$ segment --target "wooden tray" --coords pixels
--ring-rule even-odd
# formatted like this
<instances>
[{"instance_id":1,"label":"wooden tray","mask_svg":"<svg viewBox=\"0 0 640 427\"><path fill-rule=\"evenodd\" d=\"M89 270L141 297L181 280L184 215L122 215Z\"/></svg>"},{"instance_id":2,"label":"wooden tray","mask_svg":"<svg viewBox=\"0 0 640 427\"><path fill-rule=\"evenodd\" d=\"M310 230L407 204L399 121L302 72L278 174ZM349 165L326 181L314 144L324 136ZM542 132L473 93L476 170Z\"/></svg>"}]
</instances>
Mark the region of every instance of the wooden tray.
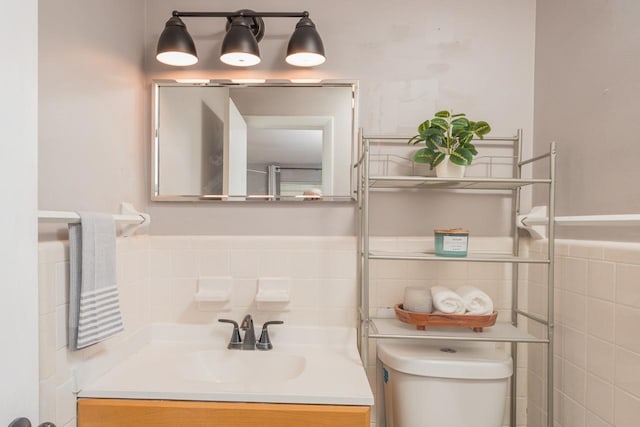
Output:
<instances>
[{"instance_id":1,"label":"wooden tray","mask_svg":"<svg viewBox=\"0 0 640 427\"><path fill-rule=\"evenodd\" d=\"M475 332L482 332L483 327L494 326L497 316L497 311L487 315L451 314L447 314L439 312L429 313L421 313L403 310L403 304L396 304L394 307L397 319L405 323L415 325L417 330L425 330L427 326L464 327L470 328Z\"/></svg>"}]
</instances>

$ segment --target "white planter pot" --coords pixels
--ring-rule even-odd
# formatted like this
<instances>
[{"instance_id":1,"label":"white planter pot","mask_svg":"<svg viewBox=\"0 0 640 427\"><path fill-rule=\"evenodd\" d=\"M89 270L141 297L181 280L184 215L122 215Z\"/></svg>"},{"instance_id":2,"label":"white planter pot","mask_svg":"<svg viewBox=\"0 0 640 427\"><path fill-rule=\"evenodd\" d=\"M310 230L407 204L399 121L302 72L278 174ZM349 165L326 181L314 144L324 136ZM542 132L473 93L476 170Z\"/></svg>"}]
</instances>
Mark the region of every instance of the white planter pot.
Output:
<instances>
[{"instance_id":1,"label":"white planter pot","mask_svg":"<svg viewBox=\"0 0 640 427\"><path fill-rule=\"evenodd\" d=\"M440 164L436 166L436 176L440 178L463 178L465 172L466 166L463 166L452 163L449 159L449 155L446 155L444 160Z\"/></svg>"}]
</instances>

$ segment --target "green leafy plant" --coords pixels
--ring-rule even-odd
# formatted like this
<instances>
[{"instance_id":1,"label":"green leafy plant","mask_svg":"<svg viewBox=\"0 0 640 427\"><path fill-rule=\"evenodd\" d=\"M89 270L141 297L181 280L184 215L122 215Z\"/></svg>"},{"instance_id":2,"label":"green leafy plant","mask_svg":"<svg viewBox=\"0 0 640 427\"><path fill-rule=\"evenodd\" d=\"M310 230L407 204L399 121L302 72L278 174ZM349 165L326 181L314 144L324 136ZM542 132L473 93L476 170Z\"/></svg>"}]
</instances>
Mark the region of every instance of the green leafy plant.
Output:
<instances>
[{"instance_id":1,"label":"green leafy plant","mask_svg":"<svg viewBox=\"0 0 640 427\"><path fill-rule=\"evenodd\" d=\"M475 147L471 142L474 136L481 139L491 131L490 125L484 121L475 122L468 119L464 113L453 114L448 111L444 110L436 113L434 118L425 121L418 126L418 133L407 142L414 145L424 141L427 146L415 152L414 159L415 163L428 163L432 169L442 162L448 154L451 162L458 165L470 165L478 153Z\"/></svg>"}]
</instances>

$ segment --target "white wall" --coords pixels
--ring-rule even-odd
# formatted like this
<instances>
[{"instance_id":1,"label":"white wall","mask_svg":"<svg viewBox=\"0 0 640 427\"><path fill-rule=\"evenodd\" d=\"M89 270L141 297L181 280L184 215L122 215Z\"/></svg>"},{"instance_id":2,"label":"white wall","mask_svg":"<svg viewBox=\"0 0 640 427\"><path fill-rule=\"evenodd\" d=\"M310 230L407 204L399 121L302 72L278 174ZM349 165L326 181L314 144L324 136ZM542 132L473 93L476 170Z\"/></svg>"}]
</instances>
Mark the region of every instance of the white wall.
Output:
<instances>
[{"instance_id":1,"label":"white wall","mask_svg":"<svg viewBox=\"0 0 640 427\"><path fill-rule=\"evenodd\" d=\"M433 1L413 0L368 3L331 0L304 5L294 0L274 1L247 0L241 7L257 10L298 10L307 7L324 41L328 59L326 63L312 70L302 70L287 65L284 60L287 41L296 24L295 19L266 19L266 35L260 46L263 62L256 67L242 70L221 64L218 59L224 28L224 19L184 18L199 51L200 61L196 66L178 69L157 63L154 57L158 37L173 10L235 10L239 7L235 1L222 0L213 5L207 1L149 0L145 36L145 66L150 78L200 77L219 78L321 78L356 79L360 82L360 125L369 133L398 133L414 134L416 126L440 108L466 112L474 119L485 119L492 124L496 135L514 135L518 128L524 128L526 154L530 152L533 110L533 70L535 1L486 0L481 2L470 0ZM351 235L355 233L355 204L308 205L238 204L211 205L155 204L151 206L154 218L153 234L314 234ZM390 234L390 225L400 225L402 234L416 234L416 213L420 214L420 229L430 234L433 228L447 223L472 227L476 235L506 234L509 228L504 216L483 214L501 200L473 201L474 215L468 215L469 198L454 200L452 210L442 211L442 197L418 197L413 195L402 198L381 197L371 201L379 217L371 219L374 230ZM396 209L400 202L406 202L407 209Z\"/></svg>"},{"instance_id":2,"label":"white wall","mask_svg":"<svg viewBox=\"0 0 640 427\"><path fill-rule=\"evenodd\" d=\"M37 272L36 231L35 223L37 203L37 1L31 0L4 4L3 9L11 18L1 27L0 37L3 41L1 48L5 59L0 70L0 80L2 84L2 96L0 100L0 127L4 131L0 145L0 190L3 196L3 209L0 215L0 231L3 243L0 247L0 276L3 282L3 295L0 301L0 334L2 338L2 350L0 354L0 425L6 425L17 417L25 416L34 421L38 421L37 369L38 365L37 326Z\"/></svg>"},{"instance_id":3,"label":"white wall","mask_svg":"<svg viewBox=\"0 0 640 427\"><path fill-rule=\"evenodd\" d=\"M147 136L150 122L145 114L144 79L142 71L144 2L122 0L98 1L62 0L39 2L40 21L39 72L39 208L51 210L87 210L115 212L122 201L129 201L142 210L148 199L150 174L148 170L147 154L150 146Z\"/></svg>"},{"instance_id":4,"label":"white wall","mask_svg":"<svg viewBox=\"0 0 640 427\"><path fill-rule=\"evenodd\" d=\"M535 129L536 151L542 152L550 141L558 142L557 214L563 215L623 214L640 212L640 169L638 165L640 150L637 136L640 132L640 121L636 119L640 106L640 86L638 78L640 74L640 35L636 23L640 15L640 2L633 0L592 1L570 0L559 2L551 0L538 0L536 15L535 108ZM637 241L640 236L639 227L582 228L563 228L559 230L561 236L580 239L621 240ZM542 201L542 195L535 200Z\"/></svg>"}]
</instances>

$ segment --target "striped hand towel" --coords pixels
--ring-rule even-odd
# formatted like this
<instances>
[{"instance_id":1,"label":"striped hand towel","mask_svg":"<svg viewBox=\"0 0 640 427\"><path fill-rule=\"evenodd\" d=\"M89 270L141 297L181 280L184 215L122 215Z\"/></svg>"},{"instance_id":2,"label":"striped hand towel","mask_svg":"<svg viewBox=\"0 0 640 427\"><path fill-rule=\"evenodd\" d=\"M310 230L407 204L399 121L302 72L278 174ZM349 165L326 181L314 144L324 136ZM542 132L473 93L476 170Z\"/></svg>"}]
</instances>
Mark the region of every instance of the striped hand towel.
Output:
<instances>
[{"instance_id":1,"label":"striped hand towel","mask_svg":"<svg viewBox=\"0 0 640 427\"><path fill-rule=\"evenodd\" d=\"M69 224L70 268L69 344L69 349L76 350L95 344L108 338L124 329L120 310L118 292L116 281L115 252L115 223L111 214L80 212L81 223Z\"/></svg>"}]
</instances>

